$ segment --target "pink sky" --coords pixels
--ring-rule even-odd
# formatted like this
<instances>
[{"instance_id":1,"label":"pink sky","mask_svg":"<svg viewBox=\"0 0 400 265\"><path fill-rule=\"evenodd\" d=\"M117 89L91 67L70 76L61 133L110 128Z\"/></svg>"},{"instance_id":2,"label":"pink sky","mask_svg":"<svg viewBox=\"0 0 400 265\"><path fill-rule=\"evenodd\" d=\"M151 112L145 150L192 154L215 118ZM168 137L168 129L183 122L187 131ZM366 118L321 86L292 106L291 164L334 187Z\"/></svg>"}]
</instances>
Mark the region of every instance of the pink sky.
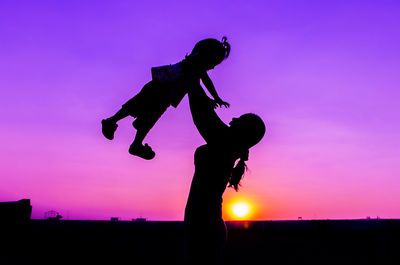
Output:
<instances>
[{"instance_id":1,"label":"pink sky","mask_svg":"<svg viewBox=\"0 0 400 265\"><path fill-rule=\"evenodd\" d=\"M400 218L400 106L399 102L400 36L400 4L396 1L307 1L302 4L298 1L206 1L198 2L179 1L0 1L0 100L1 106L0 201L11 201L29 197L33 206L32 218L43 218L45 211L56 210L68 219L109 219L112 215L127 220L141 216L153 220L182 220L193 171L193 154L196 147L204 143L191 121L187 98L176 109L170 108L149 134L147 141L158 154L153 161L146 161L130 156L127 151L134 134L131 117L121 122L114 141L108 141L101 134L99 121L113 113L149 80L151 67L179 62L191 50L196 42L205 37L221 38L225 34L232 46L231 56L209 73L221 97L231 103L231 109L217 110L224 121L247 112L258 113L266 122L268 130L263 141L250 151L249 170L238 193L229 189L223 198L226 205L241 198L253 204L254 210L251 218L259 220L329 218Z\"/></svg>"}]
</instances>

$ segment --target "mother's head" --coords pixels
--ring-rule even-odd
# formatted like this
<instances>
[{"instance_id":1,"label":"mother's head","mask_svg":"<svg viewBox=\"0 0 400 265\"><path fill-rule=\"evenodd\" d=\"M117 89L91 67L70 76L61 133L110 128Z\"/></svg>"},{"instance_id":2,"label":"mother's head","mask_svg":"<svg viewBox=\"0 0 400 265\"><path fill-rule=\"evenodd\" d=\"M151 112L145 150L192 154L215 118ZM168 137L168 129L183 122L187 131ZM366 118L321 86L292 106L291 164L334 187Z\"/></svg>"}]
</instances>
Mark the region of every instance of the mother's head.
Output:
<instances>
[{"instance_id":1,"label":"mother's head","mask_svg":"<svg viewBox=\"0 0 400 265\"><path fill-rule=\"evenodd\" d=\"M244 173L246 166L245 162L248 158L249 149L253 146L257 144L263 137L265 133L266 129L265 125L262 119L258 116L252 113L248 113L243 115L238 118L233 118L231 122L229 123L231 132L233 136L234 144L233 148L238 151L239 157L240 159L235 168L233 168L231 175L229 179L229 187L233 187L237 191L239 185Z\"/></svg>"},{"instance_id":2,"label":"mother's head","mask_svg":"<svg viewBox=\"0 0 400 265\"><path fill-rule=\"evenodd\" d=\"M253 146L257 144L263 137L265 133L266 129L265 125L263 121L260 117L252 113L248 113L243 115L238 118L233 118L231 122L229 123L231 131L238 147L240 147L248 149Z\"/></svg>"}]
</instances>

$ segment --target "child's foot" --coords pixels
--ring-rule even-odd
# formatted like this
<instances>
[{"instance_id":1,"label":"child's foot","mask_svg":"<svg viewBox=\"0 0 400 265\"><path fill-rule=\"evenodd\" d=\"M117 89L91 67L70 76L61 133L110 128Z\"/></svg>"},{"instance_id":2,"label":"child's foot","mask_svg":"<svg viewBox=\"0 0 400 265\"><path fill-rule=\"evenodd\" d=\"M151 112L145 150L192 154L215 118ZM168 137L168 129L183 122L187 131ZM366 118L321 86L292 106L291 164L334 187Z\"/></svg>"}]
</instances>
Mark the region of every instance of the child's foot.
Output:
<instances>
[{"instance_id":1,"label":"child's foot","mask_svg":"<svg viewBox=\"0 0 400 265\"><path fill-rule=\"evenodd\" d=\"M114 136L114 134L118 126L117 124L113 122L108 119L103 119L101 123L102 123L102 132L105 137L110 140L113 140Z\"/></svg>"},{"instance_id":2,"label":"child's foot","mask_svg":"<svg viewBox=\"0 0 400 265\"><path fill-rule=\"evenodd\" d=\"M148 144L142 145L136 144L132 144L129 149L129 153L132 155L134 155L140 157L144 159L149 160L153 159L155 157L155 153Z\"/></svg>"}]
</instances>

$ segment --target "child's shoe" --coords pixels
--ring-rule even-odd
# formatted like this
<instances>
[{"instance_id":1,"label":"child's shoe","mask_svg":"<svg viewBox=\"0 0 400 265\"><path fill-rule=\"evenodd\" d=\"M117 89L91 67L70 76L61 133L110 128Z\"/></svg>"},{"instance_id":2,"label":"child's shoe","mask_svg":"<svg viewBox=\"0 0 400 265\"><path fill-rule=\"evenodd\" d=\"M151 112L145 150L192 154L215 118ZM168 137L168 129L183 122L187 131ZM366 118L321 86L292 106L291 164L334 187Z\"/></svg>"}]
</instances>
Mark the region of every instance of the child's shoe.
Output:
<instances>
[{"instance_id":1,"label":"child's shoe","mask_svg":"<svg viewBox=\"0 0 400 265\"><path fill-rule=\"evenodd\" d=\"M143 145L131 144L129 151L130 154L133 155L140 157L144 159L149 160L153 159L155 157L155 153L148 144Z\"/></svg>"},{"instance_id":2,"label":"child's shoe","mask_svg":"<svg viewBox=\"0 0 400 265\"><path fill-rule=\"evenodd\" d=\"M117 124L113 122L108 119L103 119L101 123L102 123L102 132L105 137L110 140L113 140L114 136L114 134L118 126Z\"/></svg>"}]
</instances>

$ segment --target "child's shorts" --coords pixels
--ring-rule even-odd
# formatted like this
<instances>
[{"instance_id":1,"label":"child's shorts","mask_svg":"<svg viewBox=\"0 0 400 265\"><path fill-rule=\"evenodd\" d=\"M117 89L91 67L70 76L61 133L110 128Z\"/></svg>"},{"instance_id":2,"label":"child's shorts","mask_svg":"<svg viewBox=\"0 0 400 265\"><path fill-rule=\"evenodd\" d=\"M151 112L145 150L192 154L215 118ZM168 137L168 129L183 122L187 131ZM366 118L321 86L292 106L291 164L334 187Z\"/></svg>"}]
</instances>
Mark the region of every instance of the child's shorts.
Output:
<instances>
[{"instance_id":1,"label":"child's shorts","mask_svg":"<svg viewBox=\"0 0 400 265\"><path fill-rule=\"evenodd\" d=\"M150 81L145 85L139 93L122 105L122 108L126 110L131 116L136 118L132 125L137 129L145 128L149 129L152 128L157 121L163 114L166 110L170 104L169 101L169 97L168 88L159 84L158 82L154 81Z\"/></svg>"}]
</instances>

